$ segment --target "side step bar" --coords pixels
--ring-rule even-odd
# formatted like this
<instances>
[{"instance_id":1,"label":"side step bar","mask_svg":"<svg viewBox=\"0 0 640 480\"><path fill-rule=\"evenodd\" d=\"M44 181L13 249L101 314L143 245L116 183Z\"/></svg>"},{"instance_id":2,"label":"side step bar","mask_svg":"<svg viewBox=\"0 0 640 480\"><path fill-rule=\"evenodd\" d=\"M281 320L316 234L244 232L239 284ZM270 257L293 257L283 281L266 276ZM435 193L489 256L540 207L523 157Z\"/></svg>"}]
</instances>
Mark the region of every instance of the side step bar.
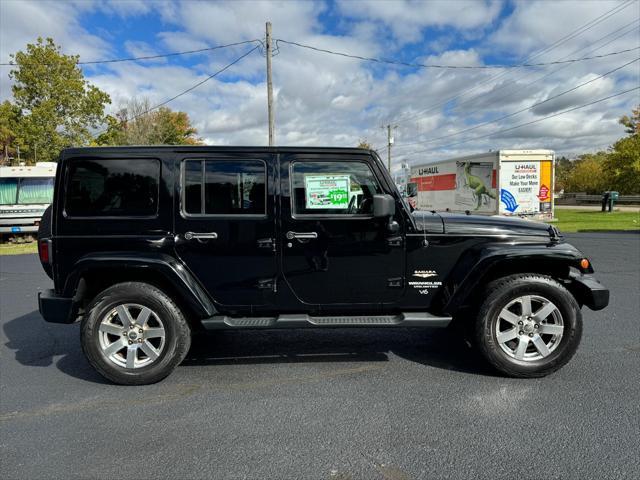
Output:
<instances>
[{"instance_id":1,"label":"side step bar","mask_svg":"<svg viewBox=\"0 0 640 480\"><path fill-rule=\"evenodd\" d=\"M206 330L229 329L292 328L327 327L445 327L451 322L452 318L435 316L425 312L413 312L394 315L370 316L311 316L304 314L286 314L275 317L230 317L222 315L215 316L202 320L202 325Z\"/></svg>"}]
</instances>

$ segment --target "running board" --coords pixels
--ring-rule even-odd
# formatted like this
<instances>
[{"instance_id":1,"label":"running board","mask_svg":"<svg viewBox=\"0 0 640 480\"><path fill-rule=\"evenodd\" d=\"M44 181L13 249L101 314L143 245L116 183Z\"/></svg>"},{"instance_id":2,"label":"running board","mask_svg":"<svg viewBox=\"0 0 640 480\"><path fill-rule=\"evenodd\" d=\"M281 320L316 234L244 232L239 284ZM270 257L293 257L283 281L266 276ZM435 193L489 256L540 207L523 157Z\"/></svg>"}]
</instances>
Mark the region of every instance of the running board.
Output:
<instances>
[{"instance_id":1,"label":"running board","mask_svg":"<svg viewBox=\"0 0 640 480\"><path fill-rule=\"evenodd\" d=\"M394 315L370 316L311 316L304 314L286 314L275 317L232 317L221 315L215 316L202 320L203 327L208 330L225 329L231 329L290 328L329 327L445 327L451 322L452 318L435 316L425 312L413 312Z\"/></svg>"}]
</instances>

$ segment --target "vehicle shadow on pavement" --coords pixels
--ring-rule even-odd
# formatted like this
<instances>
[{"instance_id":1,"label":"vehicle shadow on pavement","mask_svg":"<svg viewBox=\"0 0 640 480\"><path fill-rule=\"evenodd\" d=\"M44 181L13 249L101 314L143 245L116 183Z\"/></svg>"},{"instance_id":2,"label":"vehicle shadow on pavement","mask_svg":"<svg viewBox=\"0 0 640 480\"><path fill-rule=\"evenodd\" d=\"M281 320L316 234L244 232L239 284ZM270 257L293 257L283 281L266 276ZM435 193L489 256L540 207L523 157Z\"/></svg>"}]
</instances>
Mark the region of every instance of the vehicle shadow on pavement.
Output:
<instances>
[{"instance_id":1,"label":"vehicle shadow on pavement","mask_svg":"<svg viewBox=\"0 0 640 480\"><path fill-rule=\"evenodd\" d=\"M48 367L53 365L64 373L82 380L105 384L109 383L90 366L82 353L80 345L79 324L69 325L57 325L44 322L38 311L34 311L28 314L13 319L4 324L3 329L8 341L5 346L14 351L16 361L22 365L33 367Z\"/></svg>"},{"instance_id":2,"label":"vehicle shadow on pavement","mask_svg":"<svg viewBox=\"0 0 640 480\"><path fill-rule=\"evenodd\" d=\"M390 360L390 355L435 368L488 376L497 376L461 339L444 329L374 328L334 329L323 329L287 330L221 331L200 335L194 338L191 350L182 365L267 364L271 363L336 362L382 362Z\"/></svg>"},{"instance_id":3,"label":"vehicle shadow on pavement","mask_svg":"<svg viewBox=\"0 0 640 480\"><path fill-rule=\"evenodd\" d=\"M409 361L436 368L480 375L495 375L464 342L444 329L375 328L229 331L221 331L195 336L189 353L182 366L203 365L341 362L386 362L393 355ZM58 325L45 323L37 310L11 320L4 325L4 332L8 340L6 347L13 351L17 362L28 367L47 367L54 366L67 375L86 381L104 384L108 383L88 363L81 350L79 336L79 324L69 325Z\"/></svg>"}]
</instances>

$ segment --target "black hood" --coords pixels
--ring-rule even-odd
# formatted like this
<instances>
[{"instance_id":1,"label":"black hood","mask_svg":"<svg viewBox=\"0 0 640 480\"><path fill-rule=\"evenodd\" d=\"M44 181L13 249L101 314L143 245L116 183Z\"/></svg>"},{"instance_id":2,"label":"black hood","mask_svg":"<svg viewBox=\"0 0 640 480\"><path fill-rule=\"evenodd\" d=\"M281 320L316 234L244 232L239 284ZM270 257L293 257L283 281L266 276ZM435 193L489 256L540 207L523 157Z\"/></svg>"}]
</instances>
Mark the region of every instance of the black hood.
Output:
<instances>
[{"instance_id":1,"label":"black hood","mask_svg":"<svg viewBox=\"0 0 640 480\"><path fill-rule=\"evenodd\" d=\"M431 233L443 233L473 235L507 235L551 237L556 235L556 230L551 226L545 223L513 217L471 215L440 212L441 213L418 211L414 211L413 215L419 228Z\"/></svg>"}]
</instances>

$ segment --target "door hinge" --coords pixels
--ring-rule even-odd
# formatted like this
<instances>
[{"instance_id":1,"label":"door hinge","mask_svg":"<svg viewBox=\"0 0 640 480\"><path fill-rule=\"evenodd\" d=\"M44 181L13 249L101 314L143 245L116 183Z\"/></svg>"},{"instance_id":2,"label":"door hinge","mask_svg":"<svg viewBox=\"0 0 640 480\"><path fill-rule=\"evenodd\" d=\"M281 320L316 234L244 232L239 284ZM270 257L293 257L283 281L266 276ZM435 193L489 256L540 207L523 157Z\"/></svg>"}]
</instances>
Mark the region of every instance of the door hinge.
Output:
<instances>
[{"instance_id":1,"label":"door hinge","mask_svg":"<svg viewBox=\"0 0 640 480\"><path fill-rule=\"evenodd\" d=\"M257 240L257 244L258 248L265 249L269 249L275 252L276 250L275 242L273 238L262 238L264 239L259 239Z\"/></svg>"},{"instance_id":2,"label":"door hinge","mask_svg":"<svg viewBox=\"0 0 640 480\"><path fill-rule=\"evenodd\" d=\"M277 292L277 282L275 278L271 278L267 279L264 279L258 280L257 288L263 290L272 290L273 292Z\"/></svg>"},{"instance_id":3,"label":"door hinge","mask_svg":"<svg viewBox=\"0 0 640 480\"><path fill-rule=\"evenodd\" d=\"M387 242L388 246L402 246L403 237L398 235L399 236L395 236L387 238Z\"/></svg>"},{"instance_id":4,"label":"door hinge","mask_svg":"<svg viewBox=\"0 0 640 480\"><path fill-rule=\"evenodd\" d=\"M394 278L389 278L388 281L388 287L393 288L402 288L404 285L404 281L403 277L396 277Z\"/></svg>"}]
</instances>

